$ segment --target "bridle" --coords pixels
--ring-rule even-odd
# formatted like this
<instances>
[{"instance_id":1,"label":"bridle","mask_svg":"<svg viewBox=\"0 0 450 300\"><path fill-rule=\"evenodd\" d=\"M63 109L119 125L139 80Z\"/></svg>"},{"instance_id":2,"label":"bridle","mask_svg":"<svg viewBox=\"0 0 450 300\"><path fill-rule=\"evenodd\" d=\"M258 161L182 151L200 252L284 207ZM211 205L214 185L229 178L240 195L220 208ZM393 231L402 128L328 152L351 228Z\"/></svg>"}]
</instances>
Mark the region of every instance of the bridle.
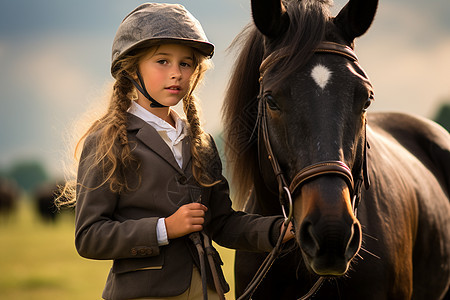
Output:
<instances>
[{"instance_id":1,"label":"bridle","mask_svg":"<svg viewBox=\"0 0 450 300\"><path fill-rule=\"evenodd\" d=\"M292 220L293 216L293 206L292 195L298 189L307 181L320 176L327 175L333 175L342 177L346 182L352 196L352 206L355 218L357 214L357 209L361 199L362 184L364 183L366 189L370 187L370 182L367 169L367 152L368 144L366 134L367 120L364 121L364 133L363 156L361 166L356 179L352 176L352 171L343 161L324 161L312 164L299 171L288 185L285 176L273 151L270 141L268 129L266 109L267 101L264 92L262 81L266 71L276 60L280 58L280 52L274 52L262 61L260 68L260 91L258 97L258 129L259 139L263 139L263 145L277 181L279 200L283 214L285 218L284 225L284 229L279 238L276 245L266 258L258 270L254 277L238 300L249 299L265 276L273 263L281 251L283 239L289 224ZM348 46L332 42L325 41L320 43L314 51L316 53L325 53L343 56L350 60L355 62L358 60L356 55L352 49ZM320 277L308 293L298 300L303 300L308 299L316 293L326 278ZM262 149L258 146L259 154L260 166Z\"/></svg>"}]
</instances>

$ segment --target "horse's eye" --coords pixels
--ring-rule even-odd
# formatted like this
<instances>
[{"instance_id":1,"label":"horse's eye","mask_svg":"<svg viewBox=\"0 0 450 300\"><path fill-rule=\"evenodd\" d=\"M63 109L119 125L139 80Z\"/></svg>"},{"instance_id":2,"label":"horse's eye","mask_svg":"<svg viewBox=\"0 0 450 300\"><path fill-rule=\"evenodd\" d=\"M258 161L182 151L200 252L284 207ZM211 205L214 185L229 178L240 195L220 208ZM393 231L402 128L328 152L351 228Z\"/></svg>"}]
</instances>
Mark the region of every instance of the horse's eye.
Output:
<instances>
[{"instance_id":1,"label":"horse's eye","mask_svg":"<svg viewBox=\"0 0 450 300\"><path fill-rule=\"evenodd\" d=\"M267 104L269 108L269 109L274 110L279 110L278 104L277 103L274 98L271 94L266 94L264 97Z\"/></svg>"},{"instance_id":2,"label":"horse's eye","mask_svg":"<svg viewBox=\"0 0 450 300\"><path fill-rule=\"evenodd\" d=\"M364 102L363 112L366 112L367 111L369 107L372 103L374 101L374 97L373 93L371 93L365 103Z\"/></svg>"}]
</instances>

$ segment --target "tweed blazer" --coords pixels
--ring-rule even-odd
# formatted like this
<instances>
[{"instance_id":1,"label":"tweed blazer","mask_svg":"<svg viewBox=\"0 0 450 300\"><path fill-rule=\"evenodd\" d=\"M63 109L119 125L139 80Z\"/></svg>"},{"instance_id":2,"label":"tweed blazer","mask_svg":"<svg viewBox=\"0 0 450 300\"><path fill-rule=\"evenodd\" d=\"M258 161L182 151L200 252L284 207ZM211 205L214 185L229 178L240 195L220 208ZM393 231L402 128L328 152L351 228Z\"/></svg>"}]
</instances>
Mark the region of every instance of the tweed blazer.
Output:
<instances>
[{"instance_id":1,"label":"tweed blazer","mask_svg":"<svg viewBox=\"0 0 450 300\"><path fill-rule=\"evenodd\" d=\"M250 251L270 251L273 247L273 232L279 231L280 217L265 217L232 210L230 201L228 183L221 173L221 162L212 138L210 138L211 148L216 153L214 161L210 162L211 168L219 168L220 183L208 188L199 186L193 178L189 135L183 141L183 167L179 167L170 149L153 127L134 115L127 114L127 134L133 154L140 168L124 170L125 180L134 187L131 191L119 194L111 191L108 182L104 183L102 167L93 163L98 133L94 133L87 137L82 152L78 171L77 184L76 224L75 240L76 248L80 255L86 258L113 261L103 294L104 299L128 299L148 297L165 297L179 295L189 288L193 265L198 263L198 255L190 239L186 236L170 240L168 245L159 246L156 233L157 219L171 215L181 206L197 200L192 198L201 195L201 201L208 209L205 216L204 231L212 240L225 247ZM221 260L217 259L216 263L220 269Z\"/></svg>"}]
</instances>

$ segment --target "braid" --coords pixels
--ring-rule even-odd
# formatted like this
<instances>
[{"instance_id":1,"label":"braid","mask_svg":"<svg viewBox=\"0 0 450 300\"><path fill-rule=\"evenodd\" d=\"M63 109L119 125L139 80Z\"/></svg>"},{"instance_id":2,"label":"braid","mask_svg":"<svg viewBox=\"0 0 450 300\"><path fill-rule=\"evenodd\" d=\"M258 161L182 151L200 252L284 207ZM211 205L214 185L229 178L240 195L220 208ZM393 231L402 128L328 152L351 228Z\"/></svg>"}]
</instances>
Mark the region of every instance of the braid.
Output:
<instances>
[{"instance_id":1,"label":"braid","mask_svg":"<svg viewBox=\"0 0 450 300\"><path fill-rule=\"evenodd\" d=\"M200 120L198 115L198 111L195 103L195 99L194 96L190 95L183 100L184 104L184 109L190 128L193 139L197 141L200 141L200 137L203 133L203 131L200 125Z\"/></svg>"},{"instance_id":2,"label":"braid","mask_svg":"<svg viewBox=\"0 0 450 300\"><path fill-rule=\"evenodd\" d=\"M195 98L191 93L183 99L183 107L189 124L189 128L192 141L191 142L191 150L193 161L192 168L195 179L203 186L212 186L220 182L218 169L221 173L221 165L219 169L213 163L217 162L216 154L211 147L207 139L206 135L201 127Z\"/></svg>"},{"instance_id":3,"label":"braid","mask_svg":"<svg viewBox=\"0 0 450 300\"><path fill-rule=\"evenodd\" d=\"M119 77L114 86L114 92L112 102L112 111L115 116L116 124L118 132L118 137L120 144L129 150L127 134L126 133L126 112L131 105L131 101L128 96L133 89L133 88L129 80L123 77Z\"/></svg>"},{"instance_id":4,"label":"braid","mask_svg":"<svg viewBox=\"0 0 450 300\"><path fill-rule=\"evenodd\" d=\"M114 90L111 100L109 111L110 114L106 117L111 119L110 128L103 132L103 139L110 139L111 149L106 155L110 165L108 168L109 172L107 176L110 180L110 187L112 191L123 192L131 189L125 175L126 170L133 166L134 160L131 154L131 149L128 141L127 132L127 118L126 113L131 104L130 93L134 91L134 88L131 82L124 76L118 76L113 88ZM113 139L110 137L116 137Z\"/></svg>"}]
</instances>

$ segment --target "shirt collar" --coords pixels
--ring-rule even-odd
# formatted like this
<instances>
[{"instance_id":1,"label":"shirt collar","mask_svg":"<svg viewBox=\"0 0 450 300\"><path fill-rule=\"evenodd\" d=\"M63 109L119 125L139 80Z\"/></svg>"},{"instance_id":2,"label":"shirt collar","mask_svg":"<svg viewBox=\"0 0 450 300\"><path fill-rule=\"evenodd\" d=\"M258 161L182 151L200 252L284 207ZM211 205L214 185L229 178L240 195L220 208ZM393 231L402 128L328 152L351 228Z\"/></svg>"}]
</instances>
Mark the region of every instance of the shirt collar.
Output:
<instances>
[{"instance_id":1,"label":"shirt collar","mask_svg":"<svg viewBox=\"0 0 450 300\"><path fill-rule=\"evenodd\" d=\"M160 118L144 108L134 101L132 101L128 112L140 118L151 125L158 131L165 131L174 144L179 141L185 137L185 120L180 117L174 110L170 109L170 113L175 122L175 128L171 126L168 122Z\"/></svg>"}]
</instances>

